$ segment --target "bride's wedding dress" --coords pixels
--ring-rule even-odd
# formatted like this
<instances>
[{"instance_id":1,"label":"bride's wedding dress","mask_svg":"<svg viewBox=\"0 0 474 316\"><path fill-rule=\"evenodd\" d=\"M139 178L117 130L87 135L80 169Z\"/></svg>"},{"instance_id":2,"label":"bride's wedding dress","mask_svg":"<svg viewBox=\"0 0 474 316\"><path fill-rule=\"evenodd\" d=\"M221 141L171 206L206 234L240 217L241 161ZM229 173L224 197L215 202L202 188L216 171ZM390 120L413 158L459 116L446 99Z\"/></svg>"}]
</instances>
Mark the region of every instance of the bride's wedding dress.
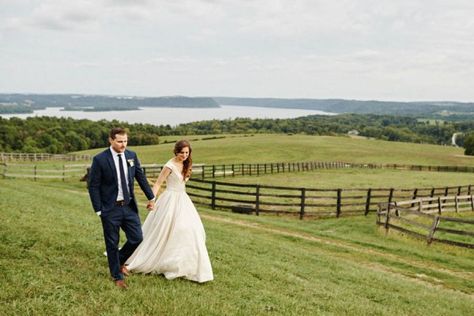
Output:
<instances>
[{"instance_id":1,"label":"bride's wedding dress","mask_svg":"<svg viewBox=\"0 0 474 316\"><path fill-rule=\"evenodd\" d=\"M206 237L203 225L195 207L185 191L185 182L176 165L170 160L164 166L172 170L166 181L167 185L166 190L160 195L153 209L148 215L142 227L144 239L126 263L128 269L133 272L162 274L168 279L181 277L198 282L204 282L213 280L213 272L205 243Z\"/></svg>"}]
</instances>

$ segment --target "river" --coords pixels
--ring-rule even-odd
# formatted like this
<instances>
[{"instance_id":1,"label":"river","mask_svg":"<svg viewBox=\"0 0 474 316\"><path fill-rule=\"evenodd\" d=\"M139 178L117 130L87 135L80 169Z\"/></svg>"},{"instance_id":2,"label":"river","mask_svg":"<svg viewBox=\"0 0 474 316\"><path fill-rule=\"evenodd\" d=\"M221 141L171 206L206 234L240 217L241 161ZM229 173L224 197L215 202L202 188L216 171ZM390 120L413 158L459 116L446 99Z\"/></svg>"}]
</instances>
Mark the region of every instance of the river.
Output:
<instances>
[{"instance_id":1,"label":"river","mask_svg":"<svg viewBox=\"0 0 474 316\"><path fill-rule=\"evenodd\" d=\"M316 110L272 108L256 107L226 105L222 105L218 108L183 108L147 107L139 110L123 111L90 112L76 111L62 111L62 108L47 108L43 110L38 110L33 113L27 114L2 114L1 117L6 118L15 117L24 118L38 116L67 117L78 119L87 119L95 121L104 119L109 120L114 119L131 123L147 123L155 125L166 125L175 126L179 124L205 120L219 119L250 118L292 118L310 115L333 115L335 114Z\"/></svg>"}]
</instances>

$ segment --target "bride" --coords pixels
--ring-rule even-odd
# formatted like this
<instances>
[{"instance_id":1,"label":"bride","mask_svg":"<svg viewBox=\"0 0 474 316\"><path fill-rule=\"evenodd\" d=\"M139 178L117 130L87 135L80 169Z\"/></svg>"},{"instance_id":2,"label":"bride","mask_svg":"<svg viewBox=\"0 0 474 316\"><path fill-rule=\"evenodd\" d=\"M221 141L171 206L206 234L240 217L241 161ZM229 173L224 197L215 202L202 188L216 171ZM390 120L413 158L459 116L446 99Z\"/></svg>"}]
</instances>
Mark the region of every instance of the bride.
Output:
<instances>
[{"instance_id":1,"label":"bride","mask_svg":"<svg viewBox=\"0 0 474 316\"><path fill-rule=\"evenodd\" d=\"M201 283L213 280L213 273L205 242L206 237L203 225L195 207L185 191L185 183L191 175L192 159L191 154L192 150L188 141L182 140L175 144L174 152L175 156L166 163L152 189L156 197L163 182L167 183L166 189L159 197L152 210L147 217L143 225L143 241L127 261L124 273L127 274L128 270L133 272L163 274L168 280L181 277Z\"/></svg>"}]
</instances>

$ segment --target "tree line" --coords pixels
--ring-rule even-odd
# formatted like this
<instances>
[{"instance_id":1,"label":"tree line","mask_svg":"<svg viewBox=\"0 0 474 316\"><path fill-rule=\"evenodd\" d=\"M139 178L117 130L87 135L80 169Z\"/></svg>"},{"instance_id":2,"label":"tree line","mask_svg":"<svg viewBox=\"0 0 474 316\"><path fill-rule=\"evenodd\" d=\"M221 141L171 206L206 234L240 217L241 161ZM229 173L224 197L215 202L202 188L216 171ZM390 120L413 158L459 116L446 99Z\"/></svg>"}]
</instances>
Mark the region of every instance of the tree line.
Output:
<instances>
[{"instance_id":1,"label":"tree line","mask_svg":"<svg viewBox=\"0 0 474 316\"><path fill-rule=\"evenodd\" d=\"M235 119L202 121L183 124L173 127L169 125L133 124L123 122L102 120L97 121L50 117L32 117L25 119L13 118L7 119L0 117L0 151L7 152L43 152L59 154L88 149L104 147L108 146L107 136L111 127L121 126L130 129L129 143L136 146L159 144L159 136L170 135L240 134L247 133L272 133L322 135L342 135L350 132L363 136L390 141L395 141L451 145L451 138L454 133L464 133L464 137L457 137L458 145L466 144L466 154L474 154L474 121L453 122L434 120L422 120L411 117L384 115L341 114L332 116L324 116L314 115L290 119L259 119L239 118Z\"/></svg>"}]
</instances>

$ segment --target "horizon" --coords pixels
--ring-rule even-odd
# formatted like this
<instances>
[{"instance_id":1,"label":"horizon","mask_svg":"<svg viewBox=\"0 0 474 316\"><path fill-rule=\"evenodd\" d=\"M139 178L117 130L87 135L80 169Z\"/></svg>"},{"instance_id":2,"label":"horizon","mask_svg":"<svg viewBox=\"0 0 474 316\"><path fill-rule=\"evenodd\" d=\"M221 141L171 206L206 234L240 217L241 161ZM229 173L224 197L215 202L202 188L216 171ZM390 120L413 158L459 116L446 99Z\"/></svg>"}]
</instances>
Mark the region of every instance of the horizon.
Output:
<instances>
[{"instance_id":1,"label":"horizon","mask_svg":"<svg viewBox=\"0 0 474 316\"><path fill-rule=\"evenodd\" d=\"M0 92L0 95L55 95L68 96L66 95L75 96L96 96L118 98L170 98L174 97L195 98L218 98L263 99L288 100L317 100L322 101L326 100L330 101L337 100L346 101L369 102L375 101L380 102L421 103L458 103L469 104L474 103L473 101L438 100L393 100L371 99L364 99L342 98L337 97L331 98L302 97L296 97L292 98L284 97L274 97L268 96L264 97L230 96L224 96L192 95L171 95L149 96L118 94L115 95L109 94L75 93L52 93L44 92L46 93L26 92Z\"/></svg>"}]
</instances>

